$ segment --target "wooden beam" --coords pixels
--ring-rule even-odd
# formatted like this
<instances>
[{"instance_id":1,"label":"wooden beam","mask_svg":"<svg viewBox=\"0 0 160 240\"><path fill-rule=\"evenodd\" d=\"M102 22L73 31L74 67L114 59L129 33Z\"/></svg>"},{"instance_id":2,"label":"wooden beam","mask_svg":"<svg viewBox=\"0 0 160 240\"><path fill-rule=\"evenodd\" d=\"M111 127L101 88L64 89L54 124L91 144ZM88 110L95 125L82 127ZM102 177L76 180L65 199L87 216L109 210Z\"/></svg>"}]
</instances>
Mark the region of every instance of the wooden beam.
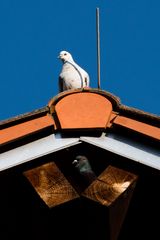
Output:
<instances>
[{"instance_id":1,"label":"wooden beam","mask_svg":"<svg viewBox=\"0 0 160 240\"><path fill-rule=\"evenodd\" d=\"M36 191L49 208L51 208L72 200L79 197L79 196L73 187L72 187L63 174L53 161L51 162L35 168L24 172L23 174L25 175Z\"/></svg>"},{"instance_id":2,"label":"wooden beam","mask_svg":"<svg viewBox=\"0 0 160 240\"><path fill-rule=\"evenodd\" d=\"M118 168L112 166L108 166L92 184L84 191L82 195L88 199L98 203L104 207L103 212L101 210L101 213L99 221L105 221L106 223L106 227L108 231L109 240L116 240L119 234L128 209L129 205L138 177L131 173ZM105 224L102 224L103 227ZM108 222L108 227L107 225Z\"/></svg>"}]
</instances>

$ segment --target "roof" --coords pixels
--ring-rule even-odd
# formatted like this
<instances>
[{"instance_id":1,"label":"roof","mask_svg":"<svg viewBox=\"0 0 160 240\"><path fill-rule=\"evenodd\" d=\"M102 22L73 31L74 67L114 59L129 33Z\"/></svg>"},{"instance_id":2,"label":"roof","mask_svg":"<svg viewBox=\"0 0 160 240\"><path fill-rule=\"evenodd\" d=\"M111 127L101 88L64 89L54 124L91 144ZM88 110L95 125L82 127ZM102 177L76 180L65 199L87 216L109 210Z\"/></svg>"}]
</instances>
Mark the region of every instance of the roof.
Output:
<instances>
[{"instance_id":1,"label":"roof","mask_svg":"<svg viewBox=\"0 0 160 240\"><path fill-rule=\"evenodd\" d=\"M134 220L137 215L136 207L138 206L138 218L139 220L134 228L137 237L139 234L139 225L141 221L145 222L154 233L155 227L154 215L159 205L159 199L153 197L158 186L160 165L160 155L159 151L160 141L160 117L155 115L122 105L119 98L108 92L97 89L86 89L71 90L63 92L52 98L43 108L0 122L1 131L0 138L1 149L0 160L0 172L2 187L4 182L5 196L4 201L7 205L1 204L8 211L7 198L12 200L15 196L18 211L23 212L21 207L22 203L30 218L30 206L34 206L31 211L36 209L37 220L40 215L37 215L37 209L44 204L52 210L57 212L62 220L66 214L65 209L69 209L69 214L76 213L71 219L83 219L77 214L77 210L84 213L86 210L82 211L82 205L91 210L91 218L88 219L92 227L91 221L97 219L96 225L100 230L94 232L92 238L97 239L97 237L113 240L119 239L119 234L125 232L125 226L121 227L127 212L127 229L129 236L133 229L133 224L128 224L128 219ZM96 178L93 182L84 183L73 167L73 161L77 155L84 155L88 158L93 168ZM146 211L146 207L152 214L147 220L144 216L144 211ZM54 215L54 233L58 223L57 219ZM23 219L27 225L26 217L23 213L20 219L20 224ZM104 222L101 213L103 209L105 225L100 223ZM22 188L25 193L24 202L21 196L23 195ZM128 209L131 199L133 201L130 209ZM63 209L63 214L60 215L59 209ZM69 222L67 229L74 224ZM7 190L12 196L5 194ZM96 208L95 218L92 217ZM87 219L84 225L89 224ZM31 185L35 191L30 190ZM78 206L75 211L73 206ZM6 182L10 185L6 188ZM132 198L132 196L135 188L135 194ZM62 223L59 228L63 228ZM142 234L145 234L142 228ZM30 231L34 232L35 228ZM20 191L18 195L16 191ZM148 219L151 219L148 224Z\"/></svg>"},{"instance_id":2,"label":"roof","mask_svg":"<svg viewBox=\"0 0 160 240\"><path fill-rule=\"evenodd\" d=\"M12 143L25 138L28 136L36 134L47 130L51 132L59 132L76 130L99 131L104 132L110 130L122 128L142 135L158 141L160 140L160 116L155 115L122 105L119 98L108 92L102 90L86 88L88 89L72 90L63 92L54 97L49 101L48 105L40 109L9 119L0 122L1 133L0 138L0 144L4 145Z\"/></svg>"}]
</instances>

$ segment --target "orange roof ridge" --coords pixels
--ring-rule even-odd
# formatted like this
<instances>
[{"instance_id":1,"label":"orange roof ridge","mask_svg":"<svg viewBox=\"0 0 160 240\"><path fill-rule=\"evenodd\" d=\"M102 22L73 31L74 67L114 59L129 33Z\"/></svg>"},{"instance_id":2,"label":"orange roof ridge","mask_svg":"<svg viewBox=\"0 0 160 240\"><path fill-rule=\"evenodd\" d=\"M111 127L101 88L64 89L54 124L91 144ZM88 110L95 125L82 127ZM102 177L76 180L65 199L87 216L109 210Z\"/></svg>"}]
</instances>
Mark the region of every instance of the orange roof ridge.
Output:
<instances>
[{"instance_id":1,"label":"orange roof ridge","mask_svg":"<svg viewBox=\"0 0 160 240\"><path fill-rule=\"evenodd\" d=\"M45 107L35 110L34 111L22 114L19 115L5 120L0 121L0 129L6 128L14 125L17 124L30 120L35 118L39 118L38 117L46 115L49 111L49 109L47 105L46 107Z\"/></svg>"},{"instance_id":2,"label":"orange roof ridge","mask_svg":"<svg viewBox=\"0 0 160 240\"><path fill-rule=\"evenodd\" d=\"M152 122L152 123L154 126L158 126L159 128L160 124L160 116L158 116L158 115L143 111L143 110L138 109L124 105L120 105L119 107L119 111L120 115L126 116L146 123L149 124Z\"/></svg>"},{"instance_id":3,"label":"orange roof ridge","mask_svg":"<svg viewBox=\"0 0 160 240\"><path fill-rule=\"evenodd\" d=\"M67 129L89 129L94 131L94 129L104 130L116 124L143 134L159 140L160 122L160 117L137 109L126 106L121 104L119 98L108 92L97 89L87 88L85 89L67 90L57 95L50 100L47 106L37 110L17 116L13 118L0 122L1 134L2 142L5 143L5 141L13 141L17 139L42 130L45 128L51 127L53 126L56 131ZM13 136L8 136L12 134L14 132Z\"/></svg>"}]
</instances>

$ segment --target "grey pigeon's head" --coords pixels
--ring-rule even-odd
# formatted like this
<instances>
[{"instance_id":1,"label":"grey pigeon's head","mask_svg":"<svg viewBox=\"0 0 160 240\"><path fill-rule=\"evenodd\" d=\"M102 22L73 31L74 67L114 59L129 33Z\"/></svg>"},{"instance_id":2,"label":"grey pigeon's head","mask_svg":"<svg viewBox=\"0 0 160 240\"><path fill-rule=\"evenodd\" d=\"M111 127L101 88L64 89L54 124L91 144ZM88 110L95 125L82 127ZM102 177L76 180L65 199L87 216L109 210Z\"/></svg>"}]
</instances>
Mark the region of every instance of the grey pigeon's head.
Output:
<instances>
[{"instance_id":1,"label":"grey pigeon's head","mask_svg":"<svg viewBox=\"0 0 160 240\"><path fill-rule=\"evenodd\" d=\"M78 172L83 178L87 184L89 184L94 180L96 179L96 175L92 169L89 161L86 156L80 155L78 155L72 163L75 168Z\"/></svg>"},{"instance_id":2,"label":"grey pigeon's head","mask_svg":"<svg viewBox=\"0 0 160 240\"><path fill-rule=\"evenodd\" d=\"M92 171L91 166L86 156L80 155L78 155L72 163L75 168L76 168L81 172Z\"/></svg>"},{"instance_id":3,"label":"grey pigeon's head","mask_svg":"<svg viewBox=\"0 0 160 240\"><path fill-rule=\"evenodd\" d=\"M76 156L76 157L72 163L75 167L81 165L82 165L87 162L88 162L88 160L85 156L80 155Z\"/></svg>"},{"instance_id":4,"label":"grey pigeon's head","mask_svg":"<svg viewBox=\"0 0 160 240\"><path fill-rule=\"evenodd\" d=\"M59 54L58 58L61 59L62 62L69 61L73 61L72 55L68 52L66 51L61 51Z\"/></svg>"}]
</instances>

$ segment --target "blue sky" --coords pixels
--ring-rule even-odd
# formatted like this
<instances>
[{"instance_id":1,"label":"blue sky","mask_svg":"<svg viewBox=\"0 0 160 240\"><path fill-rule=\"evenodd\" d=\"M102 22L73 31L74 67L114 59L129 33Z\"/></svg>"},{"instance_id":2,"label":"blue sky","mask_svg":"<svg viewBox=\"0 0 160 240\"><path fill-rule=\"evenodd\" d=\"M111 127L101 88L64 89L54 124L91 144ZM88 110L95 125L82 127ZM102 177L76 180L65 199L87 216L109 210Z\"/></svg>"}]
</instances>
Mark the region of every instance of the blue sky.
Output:
<instances>
[{"instance_id":1,"label":"blue sky","mask_svg":"<svg viewBox=\"0 0 160 240\"><path fill-rule=\"evenodd\" d=\"M153 114L160 115L160 4L160 0L103 0L99 1L93 0L60 0L56 1L52 0L0 0L0 81L1 85L0 98L1 109L0 114L0 120L4 120L9 118L41 108L47 105L50 99L58 94L58 78L62 65L57 56L61 50L66 50L71 53L75 61L89 73L91 82L90 86L97 89L97 68L96 45L96 7L99 7L100 13L101 76L101 89L108 91L121 99L122 104L142 110Z\"/></svg>"}]
</instances>

